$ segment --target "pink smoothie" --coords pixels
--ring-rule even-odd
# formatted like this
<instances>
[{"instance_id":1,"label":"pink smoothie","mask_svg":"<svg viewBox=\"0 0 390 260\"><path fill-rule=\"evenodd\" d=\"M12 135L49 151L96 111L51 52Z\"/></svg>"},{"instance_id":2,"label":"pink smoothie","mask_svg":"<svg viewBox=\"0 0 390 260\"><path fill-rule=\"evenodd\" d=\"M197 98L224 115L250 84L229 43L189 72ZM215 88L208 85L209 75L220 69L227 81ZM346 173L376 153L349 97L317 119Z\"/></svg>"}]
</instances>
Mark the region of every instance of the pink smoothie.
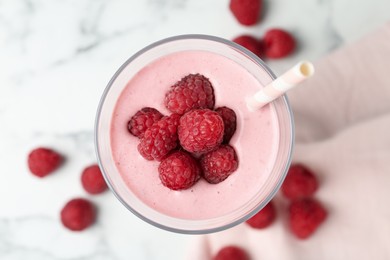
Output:
<instances>
[{"instance_id":1,"label":"pink smoothie","mask_svg":"<svg viewBox=\"0 0 390 260\"><path fill-rule=\"evenodd\" d=\"M269 176L275 161L279 142L279 129L276 113L272 106L267 106L256 112L249 112L245 103L245 97L251 95L262 87L255 77L240 65L225 57L206 51L183 51L168 55L153 62L138 72L130 81L119 97L111 120L111 141L112 155L117 168L128 188L143 202L155 210L172 217L188 219L207 219L222 216L235 210L254 197L264 184ZM158 176L158 161L147 161L136 151L139 140L127 132L127 121L140 109L147 106L156 108L165 115L169 114L163 103L165 94L174 83L190 73L199 73L209 78L214 87L216 100L216 107L225 106L232 108L237 114L237 130L230 143L236 150L239 161L239 167L229 178L218 184L210 184L201 179L191 189L180 191L174 191L167 188L162 185Z\"/></svg>"}]
</instances>

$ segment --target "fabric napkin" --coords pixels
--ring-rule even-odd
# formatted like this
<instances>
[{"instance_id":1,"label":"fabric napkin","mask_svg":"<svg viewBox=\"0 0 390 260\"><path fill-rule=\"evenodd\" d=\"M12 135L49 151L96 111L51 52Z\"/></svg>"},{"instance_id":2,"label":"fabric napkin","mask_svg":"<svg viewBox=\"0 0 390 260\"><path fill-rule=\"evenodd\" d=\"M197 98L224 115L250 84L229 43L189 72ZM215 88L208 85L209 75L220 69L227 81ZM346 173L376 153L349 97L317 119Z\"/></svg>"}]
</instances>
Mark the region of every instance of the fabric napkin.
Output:
<instances>
[{"instance_id":1,"label":"fabric napkin","mask_svg":"<svg viewBox=\"0 0 390 260\"><path fill-rule=\"evenodd\" d=\"M270 259L296 260L315 259L390 259L390 23L357 42L344 47L327 56L316 64L316 75L288 94L293 109L296 126L296 145L292 162L302 163L314 171L320 182L320 186L314 197L323 203L329 213L327 219L311 237L306 240L299 240L290 233L287 221L287 213L288 201L279 193L274 200L277 211L277 220L268 228L261 230L252 229L245 223L225 231L209 235L194 237L194 243L186 258L192 260L204 260L211 259L221 247L228 245L237 245L245 249L253 260Z\"/></svg>"}]
</instances>

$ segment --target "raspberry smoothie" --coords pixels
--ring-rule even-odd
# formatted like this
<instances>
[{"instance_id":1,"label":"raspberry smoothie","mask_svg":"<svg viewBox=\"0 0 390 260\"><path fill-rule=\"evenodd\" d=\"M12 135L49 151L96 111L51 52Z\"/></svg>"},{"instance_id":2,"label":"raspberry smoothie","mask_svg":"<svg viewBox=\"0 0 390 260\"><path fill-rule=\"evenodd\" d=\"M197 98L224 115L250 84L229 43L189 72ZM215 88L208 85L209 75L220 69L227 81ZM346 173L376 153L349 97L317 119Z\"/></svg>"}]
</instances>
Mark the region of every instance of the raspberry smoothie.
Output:
<instances>
[{"instance_id":1,"label":"raspberry smoothie","mask_svg":"<svg viewBox=\"0 0 390 260\"><path fill-rule=\"evenodd\" d=\"M245 100L271 81L272 75L257 57L238 46L217 37L196 35L174 37L149 46L128 60L114 76L104 94L99 108L96 124L96 141L98 157L106 180L116 196L129 210L148 222L162 228L176 232L193 233L204 233L216 231L233 226L249 218L266 205L281 185L289 165L292 146L292 128L291 113L285 99L281 98L257 111L251 112L247 107ZM214 88L215 100L215 108L226 106L234 110L237 116L237 129L229 143L235 149L238 160L238 168L225 180L217 184L209 183L202 178L188 189L175 191L164 186L159 177L159 161L148 161L140 155L137 149L140 140L128 132L127 125L130 118L138 111L145 107L155 108L164 115L172 114L164 105L164 98L171 86L189 74L200 74L208 78Z\"/></svg>"},{"instance_id":2,"label":"raspberry smoothie","mask_svg":"<svg viewBox=\"0 0 390 260\"><path fill-rule=\"evenodd\" d=\"M153 62L138 72L129 82L117 101L112 120L111 132L112 154L118 170L130 190L142 201L156 210L173 217L189 219L208 219L224 215L238 208L253 197L268 177L275 162L279 139L279 127L275 111L269 106L255 112L249 112L245 103L245 97L252 94L261 87L258 81L244 68L225 57L205 51L184 51L168 55ZM137 149L138 139L128 133L126 125L130 117L136 113L140 108L147 106L153 107L166 115L171 114L165 107L163 101L168 88L189 73L199 73L209 78L214 88L216 99L216 107L227 106L233 109L237 114L237 130L230 143L236 149L239 160L239 168L231 176L221 183L214 185L208 183L202 179L189 189L180 191L173 191L163 186L158 176L157 170L159 163L155 161L147 161L139 155Z\"/></svg>"}]
</instances>

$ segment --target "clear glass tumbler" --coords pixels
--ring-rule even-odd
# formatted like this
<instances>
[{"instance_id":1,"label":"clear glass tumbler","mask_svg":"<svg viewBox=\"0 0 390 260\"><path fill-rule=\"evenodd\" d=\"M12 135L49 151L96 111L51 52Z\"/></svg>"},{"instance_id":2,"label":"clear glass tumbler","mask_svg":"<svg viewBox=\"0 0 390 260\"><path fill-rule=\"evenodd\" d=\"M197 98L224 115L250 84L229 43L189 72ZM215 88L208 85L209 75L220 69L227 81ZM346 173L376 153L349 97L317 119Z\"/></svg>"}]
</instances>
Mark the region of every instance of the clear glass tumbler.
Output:
<instances>
[{"instance_id":1,"label":"clear glass tumbler","mask_svg":"<svg viewBox=\"0 0 390 260\"><path fill-rule=\"evenodd\" d=\"M131 78L141 69L155 60L166 55L179 51L194 50L200 50L212 52L227 57L247 69L263 86L275 77L271 70L255 55L246 49L230 41L218 37L203 35L183 35L161 40L146 47L128 59L116 72L108 84L102 96L97 112L95 127L95 146L99 164L105 179L113 193L122 204L133 213L145 221L155 226L169 231L188 234L202 234L220 231L234 226L247 220L264 207L274 196L280 187L285 177L290 164L294 138L294 126L292 113L285 95L272 103L277 114L280 131L278 153L271 173L264 186L260 187L256 195L239 208L226 215L211 219L194 220L176 218L162 214L142 202L126 185L116 167L111 154L110 139L110 128L112 115L117 99ZM268 81L263 83L265 74L267 75Z\"/></svg>"}]
</instances>

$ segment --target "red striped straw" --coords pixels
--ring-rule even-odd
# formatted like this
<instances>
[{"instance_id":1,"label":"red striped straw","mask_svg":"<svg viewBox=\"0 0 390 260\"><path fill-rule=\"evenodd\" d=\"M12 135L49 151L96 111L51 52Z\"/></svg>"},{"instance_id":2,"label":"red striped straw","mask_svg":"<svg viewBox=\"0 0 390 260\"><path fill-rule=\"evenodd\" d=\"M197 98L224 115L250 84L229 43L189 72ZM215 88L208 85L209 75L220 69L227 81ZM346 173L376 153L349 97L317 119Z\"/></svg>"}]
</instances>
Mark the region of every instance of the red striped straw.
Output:
<instances>
[{"instance_id":1,"label":"red striped straw","mask_svg":"<svg viewBox=\"0 0 390 260\"><path fill-rule=\"evenodd\" d=\"M301 61L289 70L256 93L252 97L248 98L247 103L249 109L253 111L258 109L267 104L271 102L284 94L289 90L295 87L300 83L308 78L314 74L314 67L312 63L307 61Z\"/></svg>"}]
</instances>

